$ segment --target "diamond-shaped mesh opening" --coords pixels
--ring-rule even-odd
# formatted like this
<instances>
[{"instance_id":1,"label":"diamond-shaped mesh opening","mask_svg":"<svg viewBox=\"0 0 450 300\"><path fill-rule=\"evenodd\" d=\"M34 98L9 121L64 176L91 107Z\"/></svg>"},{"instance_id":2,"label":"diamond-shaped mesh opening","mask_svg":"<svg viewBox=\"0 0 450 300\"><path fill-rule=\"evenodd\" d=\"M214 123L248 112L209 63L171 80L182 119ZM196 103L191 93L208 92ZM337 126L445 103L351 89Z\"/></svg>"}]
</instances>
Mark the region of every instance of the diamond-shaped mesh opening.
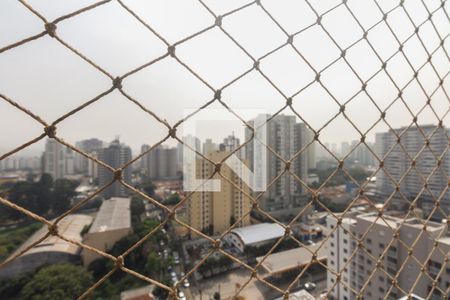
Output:
<instances>
[{"instance_id":1,"label":"diamond-shaped mesh opening","mask_svg":"<svg viewBox=\"0 0 450 300\"><path fill-rule=\"evenodd\" d=\"M426 299L447 299L450 281L448 220L450 211L448 114L449 108L448 64L449 7L447 1L291 1L284 3L269 0L247 1L107 1L65 4L22 0L0 4L8 29L0 42L0 89L2 141L0 148L0 298L33 298L36 282L49 282L51 286L41 293L48 298L65 298L54 291L69 293L67 298L124 298L151 294L158 299L288 299L308 296L321 299L394 299L418 297ZM198 120L208 120L214 109L226 110L227 119L196 124L208 135L207 139L182 134ZM182 183L192 170L195 178L221 183L219 191L204 190L211 182L198 180L193 188ZM242 113L244 108L265 109L266 122L257 125L257 117ZM21 156L45 148L42 158ZM144 143L136 154L137 146L124 144L139 139ZM264 178L267 182L262 190L252 186ZM185 115L180 108L192 109Z\"/></svg>"}]
</instances>

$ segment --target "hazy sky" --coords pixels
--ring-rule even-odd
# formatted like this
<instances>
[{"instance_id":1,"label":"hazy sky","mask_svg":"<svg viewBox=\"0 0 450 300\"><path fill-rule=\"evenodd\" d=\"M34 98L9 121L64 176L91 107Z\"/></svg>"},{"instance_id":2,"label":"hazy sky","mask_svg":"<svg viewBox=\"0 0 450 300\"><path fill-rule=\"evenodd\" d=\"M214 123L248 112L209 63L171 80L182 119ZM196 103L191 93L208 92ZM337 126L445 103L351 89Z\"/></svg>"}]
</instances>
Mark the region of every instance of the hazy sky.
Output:
<instances>
[{"instance_id":1,"label":"hazy sky","mask_svg":"<svg viewBox=\"0 0 450 300\"><path fill-rule=\"evenodd\" d=\"M49 122L109 88L111 80L51 38L47 36L0 54L0 93L12 98ZM166 45L137 21L116 2L112 2L57 24L57 33L60 37L113 75L119 76L167 52ZM144 143L151 144L161 139L166 133L166 129L116 91L62 122L58 127L58 135L73 143L79 140L94 137L109 141L117 135L136 150ZM168 57L126 79L123 83L124 90L172 125L182 117L184 110L199 107L211 99L214 93L172 58ZM219 88L250 68L253 62L216 27L176 47L176 55L215 88ZM214 23L214 19L197 0L123 0L126 4L168 41L173 43ZM223 19L223 27L256 58L286 42L286 36L264 13L259 6L254 5ZM271 114L283 107L285 100L257 71L253 71L223 91L223 99L232 109L247 108L265 109ZM314 73L290 46L286 46L261 61L261 70L289 97L314 79ZM43 30L43 23L16 0L1 0L0 5L0 48ZM0 153L5 152L40 134L43 130L38 123L5 102L0 100ZM317 130L339 111L339 107L318 83L312 85L294 98L292 105ZM316 24L295 37L294 44L316 70L320 70L340 56L340 51ZM302 0L262 0L263 4L289 33L294 33L315 22L316 16ZM321 74L321 81L342 104L361 88L361 84L342 59ZM363 32L342 5L322 18L323 24L343 49L362 37ZM365 40L348 49L346 57L364 81L380 69L381 64ZM346 113L362 131L366 131L381 115L366 95L360 94L347 105ZM28 0L33 7L50 20L97 1L63 0ZM383 71L368 83L367 90L383 110L399 93ZM382 58L386 59L398 50L398 44L385 24L380 24L369 32L368 39ZM369 28L383 17L372 0L349 0L348 4L365 28ZM337 142L359 138L352 126L341 116L322 131L322 140L329 142ZM414 72L400 53L387 63L387 70L401 88L412 78ZM397 8L387 19L401 42L414 32L414 28L402 10ZM404 52L416 69L427 61L427 55L416 35L404 45ZM386 119L394 128L411 123L412 117L402 102L398 101L388 110ZM428 101L416 81L405 89L403 96L414 114ZM443 45L433 56L432 62L441 78L450 70L450 64L447 57L450 45L448 38ZM439 80L429 63L419 73L419 79L428 95L438 86ZM249 2L236 0L204 0L216 14L222 14ZM429 21L420 28L419 35L430 52L441 42ZM224 126L220 124L202 127L202 132L217 140L234 130L238 136L242 126ZM405 6L416 24L423 22L429 15L419 0L405 0ZM432 104L441 118L446 112L450 104L443 91L439 90L432 98ZM450 23L441 9L432 19L442 37L450 34ZM309 0L320 14L340 1ZM419 123L438 123L436 118L428 107L419 116ZM383 11L389 11L399 1L378 0ZM368 134L373 141L373 133L386 130L386 125L380 124ZM433 10L440 5L440 1L426 1L429 10ZM27 151L42 150L42 144L37 144ZM447 77L443 85L449 93L450 83ZM448 116L443 122L449 126ZM444 8L450 13L449 3ZM288 109L284 114L293 114Z\"/></svg>"}]
</instances>

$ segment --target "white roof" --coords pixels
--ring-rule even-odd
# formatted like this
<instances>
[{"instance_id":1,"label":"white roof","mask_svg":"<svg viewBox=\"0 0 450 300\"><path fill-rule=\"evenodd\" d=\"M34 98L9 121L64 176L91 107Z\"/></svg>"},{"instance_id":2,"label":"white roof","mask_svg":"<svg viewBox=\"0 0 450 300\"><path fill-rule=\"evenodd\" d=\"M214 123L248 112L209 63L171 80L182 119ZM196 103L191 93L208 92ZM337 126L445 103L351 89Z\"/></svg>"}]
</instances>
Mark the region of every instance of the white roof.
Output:
<instances>
[{"instance_id":1,"label":"white roof","mask_svg":"<svg viewBox=\"0 0 450 300\"><path fill-rule=\"evenodd\" d=\"M89 233L103 232L116 230L121 229L131 228L131 221L130 208L131 198L126 198L115 197L107 200L104 200L90 229Z\"/></svg>"},{"instance_id":2,"label":"white roof","mask_svg":"<svg viewBox=\"0 0 450 300\"><path fill-rule=\"evenodd\" d=\"M289 300L314 300L315 298L309 293L305 290L301 290L299 291L294 293L290 293L289 296ZM276 300L283 300L284 298L284 296L280 297L275 299Z\"/></svg>"},{"instance_id":3,"label":"white roof","mask_svg":"<svg viewBox=\"0 0 450 300\"><path fill-rule=\"evenodd\" d=\"M281 225L274 223L262 223L239 228L236 228L230 231L239 236L245 245L249 245L260 242L282 237L285 233L285 229Z\"/></svg>"},{"instance_id":4,"label":"white roof","mask_svg":"<svg viewBox=\"0 0 450 300\"><path fill-rule=\"evenodd\" d=\"M82 242L81 232L85 226L87 226L91 224L93 218L91 216L79 214L74 214L64 217L58 224L58 233L62 236L77 242ZM24 254L23 256L29 255L34 253L51 252L62 252L74 255L78 254L81 248L77 245L65 241L56 236L49 236ZM40 239L48 233L48 226L43 226L37 231L15 251L13 255L19 253Z\"/></svg>"},{"instance_id":5,"label":"white roof","mask_svg":"<svg viewBox=\"0 0 450 300\"><path fill-rule=\"evenodd\" d=\"M322 261L327 259L328 251L326 246L321 246L321 244L315 244L306 246L275 253L273 253L266 257L262 256L256 258L257 262L261 262L262 267L270 274L282 273L293 269L297 269L303 267L312 262L313 254L315 251L317 254L317 260Z\"/></svg>"}]
</instances>

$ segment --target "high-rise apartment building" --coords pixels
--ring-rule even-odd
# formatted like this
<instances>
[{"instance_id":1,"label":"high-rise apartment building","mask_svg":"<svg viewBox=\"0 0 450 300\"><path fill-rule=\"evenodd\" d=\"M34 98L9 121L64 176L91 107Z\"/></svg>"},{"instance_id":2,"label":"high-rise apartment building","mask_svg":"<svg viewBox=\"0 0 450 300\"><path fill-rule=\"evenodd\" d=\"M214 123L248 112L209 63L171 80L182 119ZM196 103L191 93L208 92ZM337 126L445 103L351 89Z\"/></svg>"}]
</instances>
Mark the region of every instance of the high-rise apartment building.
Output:
<instances>
[{"instance_id":1,"label":"high-rise apartment building","mask_svg":"<svg viewBox=\"0 0 450 300\"><path fill-rule=\"evenodd\" d=\"M374 165L376 160L374 155L372 154L371 150L375 152L375 147L373 143L367 142L364 144L357 140L353 140L347 151L347 152L352 151L349 156L348 156L346 161L348 161L352 163L356 163L365 166L372 166Z\"/></svg>"},{"instance_id":2,"label":"high-rise apartment building","mask_svg":"<svg viewBox=\"0 0 450 300\"><path fill-rule=\"evenodd\" d=\"M182 140L185 145L184 145L180 143L177 144L177 156L178 156L177 160L178 168L177 166L178 172L183 172L183 161L184 151L192 151L188 148L190 147L199 153L202 153L201 142L199 138L189 134L183 137ZM188 145L189 147L185 146Z\"/></svg>"},{"instance_id":3,"label":"high-rise apartment building","mask_svg":"<svg viewBox=\"0 0 450 300\"><path fill-rule=\"evenodd\" d=\"M425 299L433 288L432 278L436 278L436 274L441 274L438 280L444 291L450 286L450 264L442 266L444 259L442 253L447 253L450 248L450 240L446 235L448 228L446 224L428 221L424 232L424 220L392 214L384 214L382 220L376 213L351 214L342 220L341 224L330 236L328 242L328 259L327 288L331 290L330 299L358 299L352 290L361 292L362 299L399 299L405 295L402 291L408 291ZM332 230L337 226L335 217L329 216L327 220L327 226ZM334 274L342 271L340 281L336 283L337 278ZM444 299L438 297L439 293L431 292L435 294L431 299ZM358 242L354 237L362 239L361 246L358 246ZM426 276L424 272L434 274L434 277ZM435 240L439 242L440 248L435 247ZM396 286L392 285L394 277L396 281Z\"/></svg>"},{"instance_id":4,"label":"high-rise apartment building","mask_svg":"<svg viewBox=\"0 0 450 300\"><path fill-rule=\"evenodd\" d=\"M380 194L384 196L388 196L395 192L394 200L395 198L398 205L407 204L396 190L397 182L400 187L399 191L411 201L418 198L418 203L426 212L430 212L435 205L436 201L440 199L440 205L448 215L450 211L450 199L449 192L445 192L448 185L448 178L450 170L450 162L447 149L449 142L446 128L433 125L419 126L415 126L408 128L405 127L388 131L388 132L376 135L376 147L379 152L378 154L383 159L383 168L377 175L377 188Z\"/></svg>"},{"instance_id":5,"label":"high-rise apartment building","mask_svg":"<svg viewBox=\"0 0 450 300\"><path fill-rule=\"evenodd\" d=\"M104 142L96 138L93 138L80 141L75 144L77 148L90 155L95 157L99 150L103 148ZM78 153L75 153L75 171L81 174L90 176L91 175L95 175L97 172L97 170L93 170L95 164L90 163L90 160L84 156Z\"/></svg>"},{"instance_id":6,"label":"high-rise apartment building","mask_svg":"<svg viewBox=\"0 0 450 300\"><path fill-rule=\"evenodd\" d=\"M151 179L155 180L170 179L175 179L179 177L178 166L178 153L177 148L172 148L165 146L159 145L153 149L148 153L141 158L141 165L142 169L147 176ZM150 149L150 145L143 145L141 148L141 153L143 153L149 149Z\"/></svg>"},{"instance_id":7,"label":"high-rise apartment building","mask_svg":"<svg viewBox=\"0 0 450 300\"><path fill-rule=\"evenodd\" d=\"M220 179L221 184L221 188L220 192L195 192L188 203L187 215L189 224L196 229L214 235L222 233L227 229L236 221L243 217L238 226L248 226L250 223L250 217L248 213L251 208L251 202L249 198L236 187L238 187L243 191L248 194L249 190L248 186L236 175L228 165L223 164L221 168L221 174L233 182L236 186L226 181L217 174L212 179ZM196 178L208 179L215 169L214 165L203 159L196 160ZM220 162L230 152L224 151L214 151L204 155L214 162ZM239 168L239 163L234 167ZM196 235L191 232L191 236Z\"/></svg>"},{"instance_id":8,"label":"high-rise apartment building","mask_svg":"<svg viewBox=\"0 0 450 300\"><path fill-rule=\"evenodd\" d=\"M218 145L215 143L210 139L206 139L204 143L203 144L202 149L202 153L205 154L213 152L218 150Z\"/></svg>"},{"instance_id":9,"label":"high-rise apartment building","mask_svg":"<svg viewBox=\"0 0 450 300\"><path fill-rule=\"evenodd\" d=\"M120 167L124 164L132 159L132 153L130 147L120 143L121 142L117 139L112 141L109 146L103 148L98 151L98 159L102 161L115 169ZM129 193L128 191L123 185L116 181L101 194L106 198L117 197L126 197ZM102 166L99 166L98 172L99 180L99 184L101 187L107 184L113 180L113 173L109 170ZM123 170L123 181L130 183L131 181L131 166L129 166Z\"/></svg>"},{"instance_id":10,"label":"high-rise apartment building","mask_svg":"<svg viewBox=\"0 0 450 300\"><path fill-rule=\"evenodd\" d=\"M231 152L237 149L240 145L240 139L234 136L234 132L233 134L226 137L221 145L221 146L223 149L223 150Z\"/></svg>"},{"instance_id":11,"label":"high-rise apartment building","mask_svg":"<svg viewBox=\"0 0 450 300\"><path fill-rule=\"evenodd\" d=\"M256 176L265 176L268 184L275 178L285 170L285 163L277 157L277 155L286 160L290 160L298 152L306 146L310 140L310 130L302 123L296 123L296 116L286 115L277 115L266 124L265 133L261 132L255 134L265 134L264 138L267 146L271 149L267 149L266 162L266 174L256 174ZM285 173L268 189L261 203L264 208L271 211L286 209L301 205L301 195L305 192L305 188L290 174ZM290 170L300 178L306 178L308 167L308 151L305 149L302 154L298 156L292 161ZM267 147L261 143L250 143L245 146L246 157L252 170L258 161L254 159L256 153L261 152L262 149ZM246 129L245 136L245 140L251 139L251 131ZM249 125L254 126L254 120L250 120Z\"/></svg>"},{"instance_id":12,"label":"high-rise apartment building","mask_svg":"<svg viewBox=\"0 0 450 300\"><path fill-rule=\"evenodd\" d=\"M35 171L39 171L41 168L41 159L38 157L24 157L10 156L0 161L0 171L15 171L20 170Z\"/></svg>"},{"instance_id":13,"label":"high-rise apartment building","mask_svg":"<svg viewBox=\"0 0 450 300\"><path fill-rule=\"evenodd\" d=\"M52 176L54 180L62 178L68 175L74 174L74 154L72 150L61 144L57 141L53 139L47 139L45 146L45 150L43 154L43 163L42 165L43 173L47 173Z\"/></svg>"}]
</instances>

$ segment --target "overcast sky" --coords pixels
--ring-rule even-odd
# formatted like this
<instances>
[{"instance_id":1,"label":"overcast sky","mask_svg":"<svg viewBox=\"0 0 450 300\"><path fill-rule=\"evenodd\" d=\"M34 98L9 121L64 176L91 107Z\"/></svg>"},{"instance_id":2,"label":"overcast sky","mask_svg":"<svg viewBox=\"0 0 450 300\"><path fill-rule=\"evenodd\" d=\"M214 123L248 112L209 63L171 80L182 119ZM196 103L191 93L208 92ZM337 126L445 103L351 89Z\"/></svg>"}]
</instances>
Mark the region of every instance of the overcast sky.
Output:
<instances>
[{"instance_id":1,"label":"overcast sky","mask_svg":"<svg viewBox=\"0 0 450 300\"><path fill-rule=\"evenodd\" d=\"M112 86L110 79L72 53L52 38L46 36L0 54L0 92L36 113L49 123ZM114 76L119 76L167 52L166 45L137 21L116 2L112 2L59 23L57 29L59 36ZM166 135L166 129L116 91L64 121L58 127L58 135L71 143L94 136L109 142L117 135L135 150L143 143L152 144ZM172 58L168 57L127 78L123 83L124 90L172 125L183 116L183 111L201 106L212 98L213 92ZM176 55L216 89L221 87L251 67L254 63L216 27L176 47ZM214 19L197 0L123 0L127 5L169 42L173 43L214 23ZM265 14L259 6L254 5L223 19L223 26L253 57L259 57L285 42L287 37ZM223 91L223 100L232 108L263 109L272 114L284 106L285 100L257 71L253 71ZM314 73L290 46L286 46L261 61L261 69L279 88L286 96L291 96L315 78ZM1 0L0 5L0 48L42 31L43 23L16 0ZM41 125L5 102L0 100L0 153L5 152L42 133ZM315 83L294 98L293 107L313 128L318 129L339 111L339 107L320 85ZM340 51L316 24L295 37L294 44L316 70L321 70L340 55ZM316 16L304 2L299 0L261 0L264 5L290 35L315 22ZM342 104L361 88L361 84L342 59L321 74L321 81ZM341 48L346 48L360 38L363 32L344 7L340 7L323 17L322 21ZM365 40L348 49L346 57L364 81L380 69L381 64ZM360 94L346 106L346 114L364 132L381 116L366 95ZM30 4L50 21L96 1L64 0L28 0ZM397 96L398 91L383 71L368 83L367 90L382 110ZM398 44L385 24L380 24L369 32L368 39L384 61L398 50ZM324 142L341 142L359 138L358 134L342 116L325 128L321 136ZM372 0L349 0L348 4L366 29L383 18ZM414 75L403 55L397 54L387 65L387 70L398 86L403 87ZM386 18L401 42L415 31L402 9L397 9ZM404 52L416 69L426 62L427 55L416 35L404 45ZM413 82L405 89L403 96L413 113L417 113L428 99L417 83ZM402 102L398 101L388 110L386 120L394 127L408 125L413 118ZM201 127L203 135L218 140L233 130L238 136L243 127L239 124L227 126L221 123ZM432 62L441 78L449 71L450 67L447 57L450 45L448 40L433 56ZM419 79L428 95L438 86L440 80L429 63L419 73ZM206 4L218 15L250 2L237 0L205 0ZM420 25L429 15L419 0L405 0L405 6L415 23ZM431 23L427 21L418 33L430 52L438 46L440 41ZM450 104L441 88L432 98L432 104L441 118L446 112ZM442 37L450 33L449 21L441 9L432 19ZM317 11L322 13L335 5L339 1L309 0ZM419 123L437 123L437 119L427 107L419 116ZM389 11L399 1L378 0L383 11ZM369 133L369 139L373 140L374 132L386 131L386 125L380 124ZM22 154L40 151L43 144L37 144ZM425 1L433 11L441 2L437 1ZM448 78L443 84L449 93L450 83ZM446 116L443 123L450 125ZM450 9L447 3L445 8L449 13ZM288 109L284 114L293 114Z\"/></svg>"}]
</instances>

